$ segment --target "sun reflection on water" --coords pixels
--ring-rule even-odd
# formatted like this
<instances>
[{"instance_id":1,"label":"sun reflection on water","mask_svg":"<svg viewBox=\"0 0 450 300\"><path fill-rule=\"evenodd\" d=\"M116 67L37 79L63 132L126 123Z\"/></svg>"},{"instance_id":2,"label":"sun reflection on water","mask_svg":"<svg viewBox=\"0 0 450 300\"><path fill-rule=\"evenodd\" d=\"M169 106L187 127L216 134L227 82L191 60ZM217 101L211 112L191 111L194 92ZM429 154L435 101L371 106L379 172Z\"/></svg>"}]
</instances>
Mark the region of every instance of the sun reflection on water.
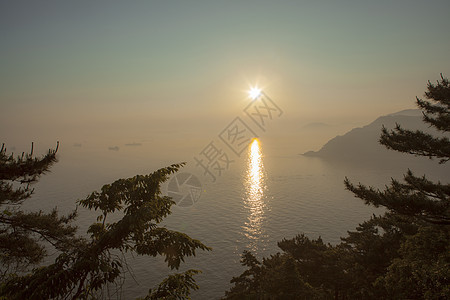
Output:
<instances>
[{"instance_id":1,"label":"sun reflection on water","mask_svg":"<svg viewBox=\"0 0 450 300\"><path fill-rule=\"evenodd\" d=\"M255 138L249 146L247 167L245 185L246 191L245 206L248 211L247 219L244 226L243 225L244 234L249 240L249 248L256 251L258 241L262 238L263 233L263 229L262 227L265 215L266 208L266 204L264 200L265 184L265 178L261 147L259 140Z\"/></svg>"}]
</instances>

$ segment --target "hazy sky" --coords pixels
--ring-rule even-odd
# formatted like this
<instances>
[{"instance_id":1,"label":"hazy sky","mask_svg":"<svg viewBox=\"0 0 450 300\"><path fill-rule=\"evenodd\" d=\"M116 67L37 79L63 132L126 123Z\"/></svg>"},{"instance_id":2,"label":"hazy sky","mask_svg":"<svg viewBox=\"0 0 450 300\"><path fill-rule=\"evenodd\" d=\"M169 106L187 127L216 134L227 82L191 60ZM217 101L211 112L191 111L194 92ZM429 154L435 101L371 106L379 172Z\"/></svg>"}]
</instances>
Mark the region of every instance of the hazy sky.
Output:
<instances>
[{"instance_id":1,"label":"hazy sky","mask_svg":"<svg viewBox=\"0 0 450 300\"><path fill-rule=\"evenodd\" d=\"M103 129L119 130L123 134L175 127L181 124L185 127L218 124L215 130L239 114L248 102L246 91L250 85L258 84L284 109L286 123L304 124L313 122L365 124L380 115L414 107L414 97L423 95L427 80L437 80L441 72L450 77L450 1L210 1L15 1L0 1L0 138L8 140L13 136L35 140L45 133L53 140L62 138L66 134L101 134Z\"/></svg>"}]
</instances>

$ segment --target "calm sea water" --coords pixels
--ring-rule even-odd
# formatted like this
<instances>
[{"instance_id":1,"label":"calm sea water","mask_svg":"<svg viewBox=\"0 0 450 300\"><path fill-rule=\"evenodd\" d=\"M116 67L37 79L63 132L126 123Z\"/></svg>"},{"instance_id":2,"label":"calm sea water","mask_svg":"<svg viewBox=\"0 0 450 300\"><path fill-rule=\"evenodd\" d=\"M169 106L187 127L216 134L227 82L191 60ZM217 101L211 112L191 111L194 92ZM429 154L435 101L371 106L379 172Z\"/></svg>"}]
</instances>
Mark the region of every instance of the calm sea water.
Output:
<instances>
[{"instance_id":1,"label":"calm sea water","mask_svg":"<svg viewBox=\"0 0 450 300\"><path fill-rule=\"evenodd\" d=\"M385 164L380 162L358 164L340 163L295 155L289 156L279 156L265 153L264 140L257 152L249 150L213 183L191 164L182 171L196 174L202 184L203 193L197 203L189 207L174 206L172 215L164 221L164 226L186 233L213 248L212 252L199 252L195 258L187 258L180 271L192 268L203 270L203 274L196 276L200 289L192 295L194 299L219 299L230 286L229 280L243 271L239 261L242 250L251 250L260 258L279 251L276 242L303 232L312 238L322 237L325 242L338 243L340 238L374 213L382 213L381 209L365 206L363 202L344 189L343 181L346 175L355 183L360 182L381 188L389 182L391 177L400 179L409 166L420 175L428 172L429 164L408 165L401 162ZM25 204L25 208L49 210L55 206L62 212L68 212L75 207L75 200L86 197L90 192L100 189L102 185L118 179L151 172L175 162L186 160L181 152L160 154L156 153L152 145L144 144L121 147L119 151L110 150L105 146L78 145L61 149L59 153L60 160L37 185L34 197ZM110 298L130 299L145 295L149 288L154 287L170 272L162 258L142 257L126 257L131 270L119 293ZM80 209L80 215L77 221L81 232L85 232L88 226L95 221L96 213ZM447 180L449 173L446 166L436 168L430 178Z\"/></svg>"}]
</instances>

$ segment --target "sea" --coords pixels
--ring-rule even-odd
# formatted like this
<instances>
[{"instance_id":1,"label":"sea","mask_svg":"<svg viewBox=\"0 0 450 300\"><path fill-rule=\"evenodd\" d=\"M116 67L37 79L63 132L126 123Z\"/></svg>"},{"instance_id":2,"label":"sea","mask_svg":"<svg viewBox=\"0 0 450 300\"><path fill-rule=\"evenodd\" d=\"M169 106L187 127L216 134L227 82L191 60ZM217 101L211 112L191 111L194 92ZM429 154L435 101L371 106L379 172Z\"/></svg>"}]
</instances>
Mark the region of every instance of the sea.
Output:
<instances>
[{"instance_id":1,"label":"sea","mask_svg":"<svg viewBox=\"0 0 450 300\"><path fill-rule=\"evenodd\" d=\"M343 187L346 176L354 183L360 183L383 189L393 178L401 180L408 167L417 175L427 174L430 179L448 181L449 175L448 167L426 162L419 160L414 166L401 160L387 163L369 158L362 162L338 161L315 157L307 157L297 154L283 155L283 151L266 151L270 146L270 142L262 138L253 142L238 156L212 178L198 163L195 157L203 147L178 151L163 151L152 141L142 141L130 143L111 143L62 143L58 151L59 162L34 185L35 191L34 196L23 204L23 209L48 211L55 207L64 215L76 208L76 202L117 179L131 177L138 174L147 174L173 163L184 161L188 164L161 187L163 194L175 196L178 202L172 209L172 213L159 225L185 233L211 247L212 251L197 251L196 257L187 257L179 270L170 270L162 257L150 257L127 254L123 280L105 290L102 296L109 299L133 299L145 296L149 289L157 286L168 274L193 269L202 270L201 274L195 276L199 289L191 294L192 299L220 299L231 286L230 281L234 276L239 276L244 270L240 263L241 254L245 250L251 251L259 259L280 252L276 242L304 233L311 238L321 237L325 243L337 244L343 236L374 214L382 214L385 210L366 205ZM79 232L82 236L100 213L79 207L76 223L79 228ZM50 252L49 262L57 253Z\"/></svg>"}]
</instances>

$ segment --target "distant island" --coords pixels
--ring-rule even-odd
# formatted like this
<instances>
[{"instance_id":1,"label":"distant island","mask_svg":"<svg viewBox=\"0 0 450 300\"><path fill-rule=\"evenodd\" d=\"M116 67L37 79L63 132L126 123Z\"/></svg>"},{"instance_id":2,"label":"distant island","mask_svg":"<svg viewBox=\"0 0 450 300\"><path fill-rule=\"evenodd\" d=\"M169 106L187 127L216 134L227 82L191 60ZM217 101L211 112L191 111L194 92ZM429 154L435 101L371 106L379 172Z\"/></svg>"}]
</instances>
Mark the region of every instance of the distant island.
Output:
<instances>
[{"instance_id":1,"label":"distant island","mask_svg":"<svg viewBox=\"0 0 450 300\"><path fill-rule=\"evenodd\" d=\"M420 110L416 109L410 109L383 116L381 116L371 123L362 127L353 129L341 136L337 136L328 141L319 151L309 151L302 154L303 156L316 157L349 161L377 160L381 159L385 160L408 159L413 158L406 154L388 150L383 146L378 143L381 132L382 126L391 129L395 127L398 122L404 129L421 130L430 133L430 129L426 126L422 120L422 115Z\"/></svg>"}]
</instances>

